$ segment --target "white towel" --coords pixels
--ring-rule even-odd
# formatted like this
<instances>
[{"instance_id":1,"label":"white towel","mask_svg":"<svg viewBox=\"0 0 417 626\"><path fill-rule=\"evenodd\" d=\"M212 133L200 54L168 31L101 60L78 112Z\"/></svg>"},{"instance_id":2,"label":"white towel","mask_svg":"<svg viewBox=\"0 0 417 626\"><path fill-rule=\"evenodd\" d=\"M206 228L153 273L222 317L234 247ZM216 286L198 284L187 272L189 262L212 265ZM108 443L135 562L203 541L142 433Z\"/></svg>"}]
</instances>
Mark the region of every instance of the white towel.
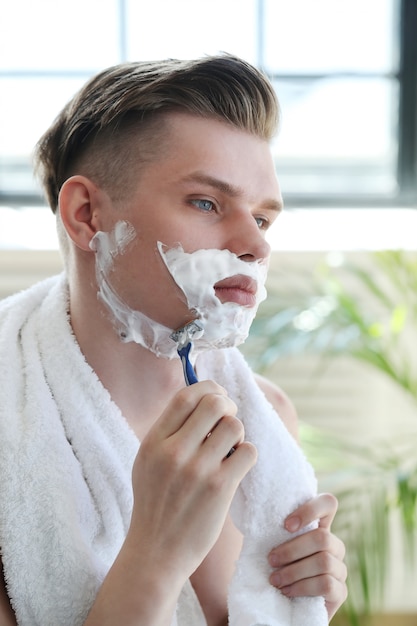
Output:
<instances>
[{"instance_id":1,"label":"white towel","mask_svg":"<svg viewBox=\"0 0 417 626\"><path fill-rule=\"evenodd\" d=\"M83 624L103 579L121 546L128 527L132 505L131 467L138 449L138 441L106 391L84 359L70 331L64 283L53 279L36 286L28 292L12 297L0 310L0 476L0 542L9 592L19 623L23 626L75 626Z\"/></svg>"},{"instance_id":2,"label":"white towel","mask_svg":"<svg viewBox=\"0 0 417 626\"><path fill-rule=\"evenodd\" d=\"M130 520L132 505L131 468L139 446L137 438L84 358L71 332L67 311L67 289L64 277L48 280L0 304L0 544L9 594L20 626L79 626L83 624L103 579L122 545ZM322 599L289 601L269 585L266 556L270 548L289 536L282 530L282 520L299 503L314 494L312 473L304 458L261 393L237 350L228 350L204 355L198 360L199 373L220 381L238 402L248 437L258 446L259 460L242 484L233 507L235 521L245 534L244 547L230 591L230 626L260 625L319 626L327 623ZM179 600L180 609L172 624L183 626L187 615L197 615L192 593L184 593ZM239 380L246 382L244 392L238 390Z\"/></svg>"},{"instance_id":3,"label":"white towel","mask_svg":"<svg viewBox=\"0 0 417 626\"><path fill-rule=\"evenodd\" d=\"M284 527L285 518L300 505L316 495L317 485L313 470L299 447L257 385L243 356L235 349L227 349L217 353L206 353L198 362L198 373L200 378L212 377L225 387L239 408L239 415L245 426L246 439L254 443L258 450L258 462L243 480L235 496L232 506L232 516L236 525L244 535L244 544L229 591L229 626L323 626L329 623L323 597L290 599L269 584L269 576L272 570L268 565L267 556L270 550L293 536Z\"/></svg>"}]
</instances>

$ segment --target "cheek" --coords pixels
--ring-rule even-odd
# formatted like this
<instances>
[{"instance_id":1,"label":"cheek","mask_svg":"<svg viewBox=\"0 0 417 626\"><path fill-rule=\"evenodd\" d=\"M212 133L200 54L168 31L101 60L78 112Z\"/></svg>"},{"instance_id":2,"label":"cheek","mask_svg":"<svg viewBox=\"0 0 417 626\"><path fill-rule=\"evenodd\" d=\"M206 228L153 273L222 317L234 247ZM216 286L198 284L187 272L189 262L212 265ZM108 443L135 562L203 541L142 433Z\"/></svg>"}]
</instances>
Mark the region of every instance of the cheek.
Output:
<instances>
[{"instance_id":1,"label":"cheek","mask_svg":"<svg viewBox=\"0 0 417 626\"><path fill-rule=\"evenodd\" d=\"M106 233L101 232L96 234L93 248L96 252L96 269L98 289L102 293L106 292L105 284L108 283L116 298L120 299L125 310L124 314L128 319L132 312L136 311L170 328L176 328L183 325L183 320L187 318L188 312L185 296L175 283L159 253L153 237L146 235L138 236L133 225L125 221L119 221L113 231ZM118 304L109 302L108 306L112 308Z\"/></svg>"},{"instance_id":2,"label":"cheek","mask_svg":"<svg viewBox=\"0 0 417 626\"><path fill-rule=\"evenodd\" d=\"M152 248L147 248L139 243L139 241L135 241L130 249L123 254L119 255L113 259L112 267L109 274L109 278L113 286L124 300L131 306L132 299L139 297L148 289L151 284L157 282L158 268L161 272L162 267L159 269L160 264Z\"/></svg>"},{"instance_id":3,"label":"cheek","mask_svg":"<svg viewBox=\"0 0 417 626\"><path fill-rule=\"evenodd\" d=\"M109 275L110 282L122 300L132 309L140 312L162 324L175 328L178 323L174 312L178 311L182 319L186 302L185 296L170 274L157 249L156 245L145 244L135 241L135 245L128 252L115 258L112 270ZM175 316L171 323L171 315Z\"/></svg>"}]
</instances>

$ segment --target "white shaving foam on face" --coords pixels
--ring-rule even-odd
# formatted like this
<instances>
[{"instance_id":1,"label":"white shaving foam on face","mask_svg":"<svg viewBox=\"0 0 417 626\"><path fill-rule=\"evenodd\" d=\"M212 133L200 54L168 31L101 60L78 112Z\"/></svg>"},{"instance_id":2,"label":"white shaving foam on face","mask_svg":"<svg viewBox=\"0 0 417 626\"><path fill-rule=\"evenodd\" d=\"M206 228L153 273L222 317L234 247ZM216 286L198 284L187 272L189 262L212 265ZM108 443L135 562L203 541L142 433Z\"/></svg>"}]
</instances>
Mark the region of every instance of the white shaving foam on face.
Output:
<instances>
[{"instance_id":1,"label":"white shaving foam on face","mask_svg":"<svg viewBox=\"0 0 417 626\"><path fill-rule=\"evenodd\" d=\"M236 346L243 342L246 338L259 304L266 296L265 283L267 267L265 262L244 262L228 250L202 249L187 254L181 246L168 247L158 242L158 249L169 272L186 297L189 309L195 311L196 315L203 325L204 331L202 336L193 340L194 347L193 354L209 349ZM112 313L116 330L124 342L133 341L152 351L158 356L173 358L177 357L176 345L171 336L173 330L151 319L141 312L130 308L118 295L111 285L110 275L115 257L124 253L136 234L132 225L125 221L119 221L111 233L97 232L91 241L90 248L96 252L96 274L100 298ZM256 304L252 307L246 307L232 302L222 303L215 294L214 285L220 281L238 275L248 276L257 282Z\"/></svg>"},{"instance_id":2,"label":"white shaving foam on face","mask_svg":"<svg viewBox=\"0 0 417 626\"><path fill-rule=\"evenodd\" d=\"M194 350L217 348L235 346L243 342L246 338L260 302L266 298L265 280L267 268L265 263L251 262L242 261L233 253L227 250L207 249L201 249L191 253L186 253L180 245L174 248L168 248L158 241L158 249L169 271L177 284L186 296L189 309L195 311L204 328L204 335L194 341ZM222 280L238 275L249 276L257 283L256 304L252 307L248 307L232 302L221 303L215 292L214 285Z\"/></svg>"}]
</instances>

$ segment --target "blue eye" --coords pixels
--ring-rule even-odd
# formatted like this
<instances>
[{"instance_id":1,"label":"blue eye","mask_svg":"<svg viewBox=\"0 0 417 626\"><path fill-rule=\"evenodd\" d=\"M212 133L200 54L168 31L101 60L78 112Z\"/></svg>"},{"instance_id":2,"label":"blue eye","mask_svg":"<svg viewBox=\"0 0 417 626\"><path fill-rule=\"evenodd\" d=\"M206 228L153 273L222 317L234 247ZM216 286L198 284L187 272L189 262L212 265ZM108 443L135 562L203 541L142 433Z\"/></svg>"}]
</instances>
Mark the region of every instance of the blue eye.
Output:
<instances>
[{"instance_id":1,"label":"blue eye","mask_svg":"<svg viewBox=\"0 0 417 626\"><path fill-rule=\"evenodd\" d=\"M255 217L255 220L257 224L259 229L266 230L269 226L269 222L266 218L260 217Z\"/></svg>"},{"instance_id":2,"label":"blue eye","mask_svg":"<svg viewBox=\"0 0 417 626\"><path fill-rule=\"evenodd\" d=\"M194 199L190 201L195 205L195 206L203 211L210 211L214 209L214 204L212 201L205 199Z\"/></svg>"}]
</instances>

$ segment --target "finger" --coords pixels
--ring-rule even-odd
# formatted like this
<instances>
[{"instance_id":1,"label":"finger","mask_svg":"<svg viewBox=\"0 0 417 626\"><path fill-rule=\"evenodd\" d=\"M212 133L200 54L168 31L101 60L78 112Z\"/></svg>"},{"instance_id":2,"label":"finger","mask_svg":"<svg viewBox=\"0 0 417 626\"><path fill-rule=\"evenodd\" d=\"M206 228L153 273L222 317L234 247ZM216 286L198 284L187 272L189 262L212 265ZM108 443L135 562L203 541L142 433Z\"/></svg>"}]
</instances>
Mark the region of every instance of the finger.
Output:
<instances>
[{"instance_id":1,"label":"finger","mask_svg":"<svg viewBox=\"0 0 417 626\"><path fill-rule=\"evenodd\" d=\"M307 579L314 579L321 576L328 576L344 583L347 577L347 569L345 563L328 552L322 552L274 571L270 577L270 581L276 588L281 588L293 585L298 582Z\"/></svg>"},{"instance_id":2,"label":"finger","mask_svg":"<svg viewBox=\"0 0 417 626\"><path fill-rule=\"evenodd\" d=\"M236 418L237 406L231 399L226 396L215 393L209 393L203 396L177 433L184 439L184 443L189 442L189 444L195 447L199 447L207 443L213 445L221 439L229 439L230 447L236 442L243 440L244 430L242 422Z\"/></svg>"},{"instance_id":3,"label":"finger","mask_svg":"<svg viewBox=\"0 0 417 626\"><path fill-rule=\"evenodd\" d=\"M209 394L215 394L220 396L227 397L227 393L225 389L213 381L207 380L183 388L176 394L152 428L150 432L154 433L157 432L161 438L167 438L177 432L185 423L203 398Z\"/></svg>"},{"instance_id":4,"label":"finger","mask_svg":"<svg viewBox=\"0 0 417 626\"><path fill-rule=\"evenodd\" d=\"M202 442L203 452L210 455L215 454L220 454L221 458L225 458L231 449L236 449L238 445L244 441L244 427L242 422L235 415L227 414L222 417L217 422L212 430L204 437Z\"/></svg>"},{"instance_id":5,"label":"finger","mask_svg":"<svg viewBox=\"0 0 417 626\"><path fill-rule=\"evenodd\" d=\"M343 542L337 537L324 528L318 528L307 532L279 545L272 550L269 555L269 562L272 567L280 568L288 565L298 560L304 559L314 554L326 552L331 554L339 560L343 560L345 553L345 547Z\"/></svg>"},{"instance_id":6,"label":"finger","mask_svg":"<svg viewBox=\"0 0 417 626\"><path fill-rule=\"evenodd\" d=\"M227 467L231 472L234 479L235 486L237 487L240 482L250 469L256 464L258 455L256 447L251 442L244 441L236 446L235 450L232 455L227 456L223 459L224 467Z\"/></svg>"},{"instance_id":7,"label":"finger","mask_svg":"<svg viewBox=\"0 0 417 626\"><path fill-rule=\"evenodd\" d=\"M290 532L294 532L306 526L316 520L319 520L319 526L329 529L337 511L338 506L338 502L336 498L333 494L325 493L319 495L300 506L289 516L285 519L285 528Z\"/></svg>"},{"instance_id":8,"label":"finger","mask_svg":"<svg viewBox=\"0 0 417 626\"><path fill-rule=\"evenodd\" d=\"M339 607L347 597L346 583L326 574L310 578L301 580L291 585L285 586L280 588L281 593L288 597L304 597L309 596L311 597L324 596L327 608L335 604Z\"/></svg>"},{"instance_id":9,"label":"finger","mask_svg":"<svg viewBox=\"0 0 417 626\"><path fill-rule=\"evenodd\" d=\"M227 471L231 470L240 482L246 473L256 464L257 458L257 449L253 444L244 440L244 428L242 423L237 417L225 416L219 423L209 438L207 438L203 445L203 450L213 462L219 461L223 462L227 461Z\"/></svg>"}]
</instances>

